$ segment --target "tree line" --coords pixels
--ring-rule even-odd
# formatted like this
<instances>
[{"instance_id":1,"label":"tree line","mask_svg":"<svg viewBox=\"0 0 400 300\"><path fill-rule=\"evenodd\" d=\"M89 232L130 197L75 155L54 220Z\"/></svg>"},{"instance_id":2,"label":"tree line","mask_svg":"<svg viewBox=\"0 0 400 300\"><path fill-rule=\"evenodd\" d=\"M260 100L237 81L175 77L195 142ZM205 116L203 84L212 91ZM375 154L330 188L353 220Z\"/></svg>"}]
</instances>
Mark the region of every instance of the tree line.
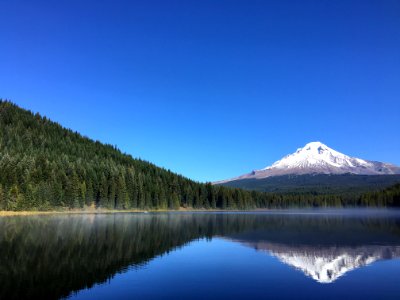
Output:
<instances>
[{"instance_id":1,"label":"tree line","mask_svg":"<svg viewBox=\"0 0 400 300\"><path fill-rule=\"evenodd\" d=\"M400 207L400 184L396 184L380 191L368 192L362 195L360 200L360 204L366 206L391 206Z\"/></svg>"},{"instance_id":2,"label":"tree line","mask_svg":"<svg viewBox=\"0 0 400 300\"><path fill-rule=\"evenodd\" d=\"M111 209L177 209L181 207L213 209L243 209L300 206L339 206L361 204L360 199L344 199L339 195L310 194L306 195L265 193L221 186L215 186L210 183L199 183L143 160L134 158L130 155L123 153L114 146L94 141L60 125L39 114L23 109L8 101L0 100L0 210L45 210L69 208L76 209L91 207Z\"/></svg>"}]
</instances>

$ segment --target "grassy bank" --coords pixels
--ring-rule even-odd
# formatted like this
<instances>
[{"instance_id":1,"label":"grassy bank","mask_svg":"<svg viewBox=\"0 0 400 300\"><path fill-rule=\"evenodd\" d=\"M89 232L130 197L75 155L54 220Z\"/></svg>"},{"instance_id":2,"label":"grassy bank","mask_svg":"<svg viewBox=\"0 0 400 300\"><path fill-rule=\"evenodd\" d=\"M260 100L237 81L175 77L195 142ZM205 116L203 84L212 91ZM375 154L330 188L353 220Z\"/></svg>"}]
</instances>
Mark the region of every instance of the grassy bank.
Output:
<instances>
[{"instance_id":1,"label":"grassy bank","mask_svg":"<svg viewBox=\"0 0 400 300\"><path fill-rule=\"evenodd\" d=\"M137 210L139 209L131 210L120 210L98 209L94 209L72 210L60 210L38 211L0 211L0 217L5 216L21 216L40 215L63 214L101 214L124 213L137 213L160 212L206 212L210 212L223 211L216 209L201 209L185 208L181 208L178 210L161 209L145 210ZM233 211L232 209L228 211Z\"/></svg>"}]
</instances>

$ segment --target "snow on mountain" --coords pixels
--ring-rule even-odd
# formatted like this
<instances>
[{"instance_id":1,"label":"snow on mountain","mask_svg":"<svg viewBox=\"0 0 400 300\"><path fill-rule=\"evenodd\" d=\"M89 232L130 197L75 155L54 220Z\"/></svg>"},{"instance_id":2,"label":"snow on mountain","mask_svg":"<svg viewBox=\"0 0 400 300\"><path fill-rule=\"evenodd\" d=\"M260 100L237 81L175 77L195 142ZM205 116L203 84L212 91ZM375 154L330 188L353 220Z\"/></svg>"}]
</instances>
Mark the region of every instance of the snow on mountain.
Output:
<instances>
[{"instance_id":1,"label":"snow on mountain","mask_svg":"<svg viewBox=\"0 0 400 300\"><path fill-rule=\"evenodd\" d=\"M235 180L255 178L258 179L274 176L295 174L293 175L314 174L344 174L348 173L360 175L377 175L400 174L400 167L391 164L374 161L370 161L348 156L329 147L320 142L311 142L300 148L295 152L286 156L267 167L259 170L255 170L251 173L227 180L216 182L217 184Z\"/></svg>"}]
</instances>

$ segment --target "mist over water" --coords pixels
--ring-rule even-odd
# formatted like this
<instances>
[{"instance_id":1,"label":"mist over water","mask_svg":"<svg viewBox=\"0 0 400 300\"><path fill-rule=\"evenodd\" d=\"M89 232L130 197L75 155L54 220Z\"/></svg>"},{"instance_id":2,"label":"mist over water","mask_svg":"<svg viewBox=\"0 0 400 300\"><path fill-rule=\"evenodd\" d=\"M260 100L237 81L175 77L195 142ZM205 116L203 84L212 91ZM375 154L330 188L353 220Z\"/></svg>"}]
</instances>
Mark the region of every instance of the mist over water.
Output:
<instances>
[{"instance_id":1,"label":"mist over water","mask_svg":"<svg viewBox=\"0 0 400 300\"><path fill-rule=\"evenodd\" d=\"M132 298L210 298L233 297L239 298L256 297L291 298L295 290L297 298L334 298L348 296L355 298L396 298L400 293L398 282L400 275L400 212L396 210L347 210L330 209L326 210L293 210L258 212L170 213L157 213L141 214L137 213L0 217L0 299L23 299L30 298L55 299L69 297L83 299Z\"/></svg>"}]
</instances>

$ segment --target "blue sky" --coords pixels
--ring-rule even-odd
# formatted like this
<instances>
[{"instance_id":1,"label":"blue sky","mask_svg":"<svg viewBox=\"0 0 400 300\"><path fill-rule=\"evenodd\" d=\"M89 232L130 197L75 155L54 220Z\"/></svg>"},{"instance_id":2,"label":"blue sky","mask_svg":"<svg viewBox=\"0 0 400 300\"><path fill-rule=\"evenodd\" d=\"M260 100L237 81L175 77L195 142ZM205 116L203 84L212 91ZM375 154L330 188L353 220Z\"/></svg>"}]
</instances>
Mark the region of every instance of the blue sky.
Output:
<instances>
[{"instance_id":1,"label":"blue sky","mask_svg":"<svg viewBox=\"0 0 400 300\"><path fill-rule=\"evenodd\" d=\"M400 1L330 1L326 0L300 1L43 1L5 0L0 2L0 96L48 117L91 138L117 145L121 150L200 181L210 181L227 178L264 167L311 141L322 141L332 148L350 155L400 164Z\"/></svg>"}]
</instances>

